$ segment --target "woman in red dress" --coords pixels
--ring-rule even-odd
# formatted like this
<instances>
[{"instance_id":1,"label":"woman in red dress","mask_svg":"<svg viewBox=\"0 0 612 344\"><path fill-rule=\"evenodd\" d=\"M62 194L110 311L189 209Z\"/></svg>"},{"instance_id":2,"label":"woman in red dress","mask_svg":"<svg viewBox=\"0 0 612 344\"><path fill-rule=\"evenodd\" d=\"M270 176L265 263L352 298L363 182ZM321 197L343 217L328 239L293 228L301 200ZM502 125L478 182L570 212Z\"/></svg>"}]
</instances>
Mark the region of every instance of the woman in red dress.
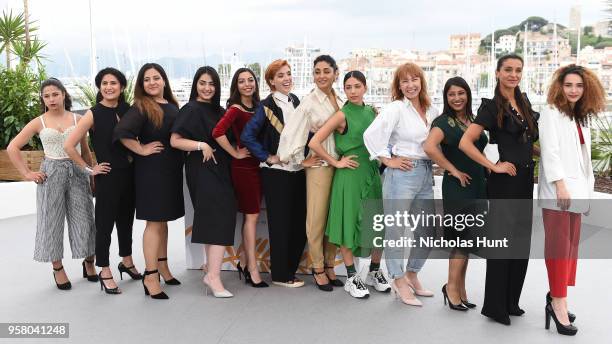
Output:
<instances>
[{"instance_id":1,"label":"woman in red dress","mask_svg":"<svg viewBox=\"0 0 612 344\"><path fill-rule=\"evenodd\" d=\"M255 288L268 287L268 284L261 279L258 269L255 249L256 235L256 225L260 210L261 196L262 198L259 170L259 161L251 157L247 149L241 145L240 136L245 125L250 120L259 101L259 90L257 80L253 71L247 68L239 68L233 76L230 88L230 97L227 102L227 110L225 114L213 130L213 136L222 148L226 150L233 158L231 165L232 177L238 203L239 211L244 214L242 230L243 244L245 251L244 268L238 263L239 273L244 275L245 283L249 283ZM237 141L237 147L233 146L225 134L230 128Z\"/></svg>"}]
</instances>

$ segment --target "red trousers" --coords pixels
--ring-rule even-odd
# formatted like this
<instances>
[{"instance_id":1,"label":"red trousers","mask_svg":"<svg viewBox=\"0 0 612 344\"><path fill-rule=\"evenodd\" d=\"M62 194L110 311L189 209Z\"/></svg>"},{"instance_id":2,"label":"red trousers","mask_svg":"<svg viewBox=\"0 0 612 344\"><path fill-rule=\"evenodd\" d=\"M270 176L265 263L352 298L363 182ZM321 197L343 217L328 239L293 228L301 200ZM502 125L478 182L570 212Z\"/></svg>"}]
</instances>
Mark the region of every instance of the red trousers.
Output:
<instances>
[{"instance_id":1,"label":"red trousers","mask_svg":"<svg viewBox=\"0 0 612 344\"><path fill-rule=\"evenodd\" d=\"M567 296L567 287L575 285L576 270L577 264L579 240L582 214L548 209L542 209L545 234L545 261L547 269L551 297L561 298Z\"/></svg>"}]
</instances>

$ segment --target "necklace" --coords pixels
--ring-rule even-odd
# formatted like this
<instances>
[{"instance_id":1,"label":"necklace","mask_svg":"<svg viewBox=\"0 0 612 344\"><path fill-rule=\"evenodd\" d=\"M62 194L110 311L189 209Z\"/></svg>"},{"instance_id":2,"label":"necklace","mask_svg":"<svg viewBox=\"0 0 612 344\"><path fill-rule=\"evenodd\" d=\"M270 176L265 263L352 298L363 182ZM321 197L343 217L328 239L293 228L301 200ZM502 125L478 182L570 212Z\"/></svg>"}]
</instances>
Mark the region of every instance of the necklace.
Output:
<instances>
[{"instance_id":1,"label":"necklace","mask_svg":"<svg viewBox=\"0 0 612 344\"><path fill-rule=\"evenodd\" d=\"M64 111L62 115L60 117L56 125L58 131L63 132L64 130L64 126L62 124L63 121L65 116L66 116L66 111Z\"/></svg>"}]
</instances>

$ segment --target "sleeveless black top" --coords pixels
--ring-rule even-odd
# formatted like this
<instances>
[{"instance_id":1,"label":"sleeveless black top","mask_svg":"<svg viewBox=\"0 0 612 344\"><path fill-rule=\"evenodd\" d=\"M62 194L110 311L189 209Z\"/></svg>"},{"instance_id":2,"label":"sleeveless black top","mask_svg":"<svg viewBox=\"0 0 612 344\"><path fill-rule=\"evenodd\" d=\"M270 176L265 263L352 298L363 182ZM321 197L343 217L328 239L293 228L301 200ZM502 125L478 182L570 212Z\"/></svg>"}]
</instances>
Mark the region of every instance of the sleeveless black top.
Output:
<instances>
[{"instance_id":1,"label":"sleeveless black top","mask_svg":"<svg viewBox=\"0 0 612 344\"><path fill-rule=\"evenodd\" d=\"M130 106L126 103L121 103L115 108L106 107L98 102L91 110L93 114L94 126L90 131L91 141L98 163L105 162L109 162L112 168L125 168L130 166L132 161L131 155L128 149L123 146L120 142L113 143L113 135L114 129L118 122L118 118L122 118L125 113L129 110Z\"/></svg>"}]
</instances>

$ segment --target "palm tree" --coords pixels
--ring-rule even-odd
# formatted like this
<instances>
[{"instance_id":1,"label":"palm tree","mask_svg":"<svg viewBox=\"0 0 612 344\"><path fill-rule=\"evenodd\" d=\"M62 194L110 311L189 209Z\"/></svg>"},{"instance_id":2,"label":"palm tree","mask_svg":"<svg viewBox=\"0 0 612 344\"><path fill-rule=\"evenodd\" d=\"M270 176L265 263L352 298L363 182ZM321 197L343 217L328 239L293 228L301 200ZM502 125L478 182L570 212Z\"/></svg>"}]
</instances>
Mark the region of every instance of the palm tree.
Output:
<instances>
[{"instance_id":1,"label":"palm tree","mask_svg":"<svg viewBox=\"0 0 612 344\"><path fill-rule=\"evenodd\" d=\"M30 34L29 21L29 11L28 0L24 0L24 24L25 37L24 56L26 56L26 59L23 63L27 64L31 61L27 59L27 57L33 56L30 54L31 50Z\"/></svg>"},{"instance_id":2,"label":"palm tree","mask_svg":"<svg viewBox=\"0 0 612 344\"><path fill-rule=\"evenodd\" d=\"M86 106L91 107L96 105L97 88L88 83L78 83L77 88L81 91L81 95L77 96L77 101ZM130 77L127 81L126 87L124 91L125 97L128 104L133 104L134 84L134 77Z\"/></svg>"},{"instance_id":3,"label":"palm tree","mask_svg":"<svg viewBox=\"0 0 612 344\"><path fill-rule=\"evenodd\" d=\"M12 10L7 14L4 10L0 19L0 53L4 51L6 55L6 67L10 69L11 55L15 42L22 41L25 34L25 20L23 14L13 15Z\"/></svg>"},{"instance_id":4,"label":"palm tree","mask_svg":"<svg viewBox=\"0 0 612 344\"><path fill-rule=\"evenodd\" d=\"M47 56L42 54L42 49L46 47L47 43L38 39L36 36L30 41L29 46L26 41L18 41L14 43L12 49L15 55L19 57L21 65L26 65L33 60L35 61L37 65L39 70L43 69L44 67L42 63L42 60L47 58Z\"/></svg>"},{"instance_id":5,"label":"palm tree","mask_svg":"<svg viewBox=\"0 0 612 344\"><path fill-rule=\"evenodd\" d=\"M612 121L603 116L601 117L597 117L594 122L595 126L594 130L596 138L593 143L592 152L593 167L596 172L604 176L612 177Z\"/></svg>"}]
</instances>

